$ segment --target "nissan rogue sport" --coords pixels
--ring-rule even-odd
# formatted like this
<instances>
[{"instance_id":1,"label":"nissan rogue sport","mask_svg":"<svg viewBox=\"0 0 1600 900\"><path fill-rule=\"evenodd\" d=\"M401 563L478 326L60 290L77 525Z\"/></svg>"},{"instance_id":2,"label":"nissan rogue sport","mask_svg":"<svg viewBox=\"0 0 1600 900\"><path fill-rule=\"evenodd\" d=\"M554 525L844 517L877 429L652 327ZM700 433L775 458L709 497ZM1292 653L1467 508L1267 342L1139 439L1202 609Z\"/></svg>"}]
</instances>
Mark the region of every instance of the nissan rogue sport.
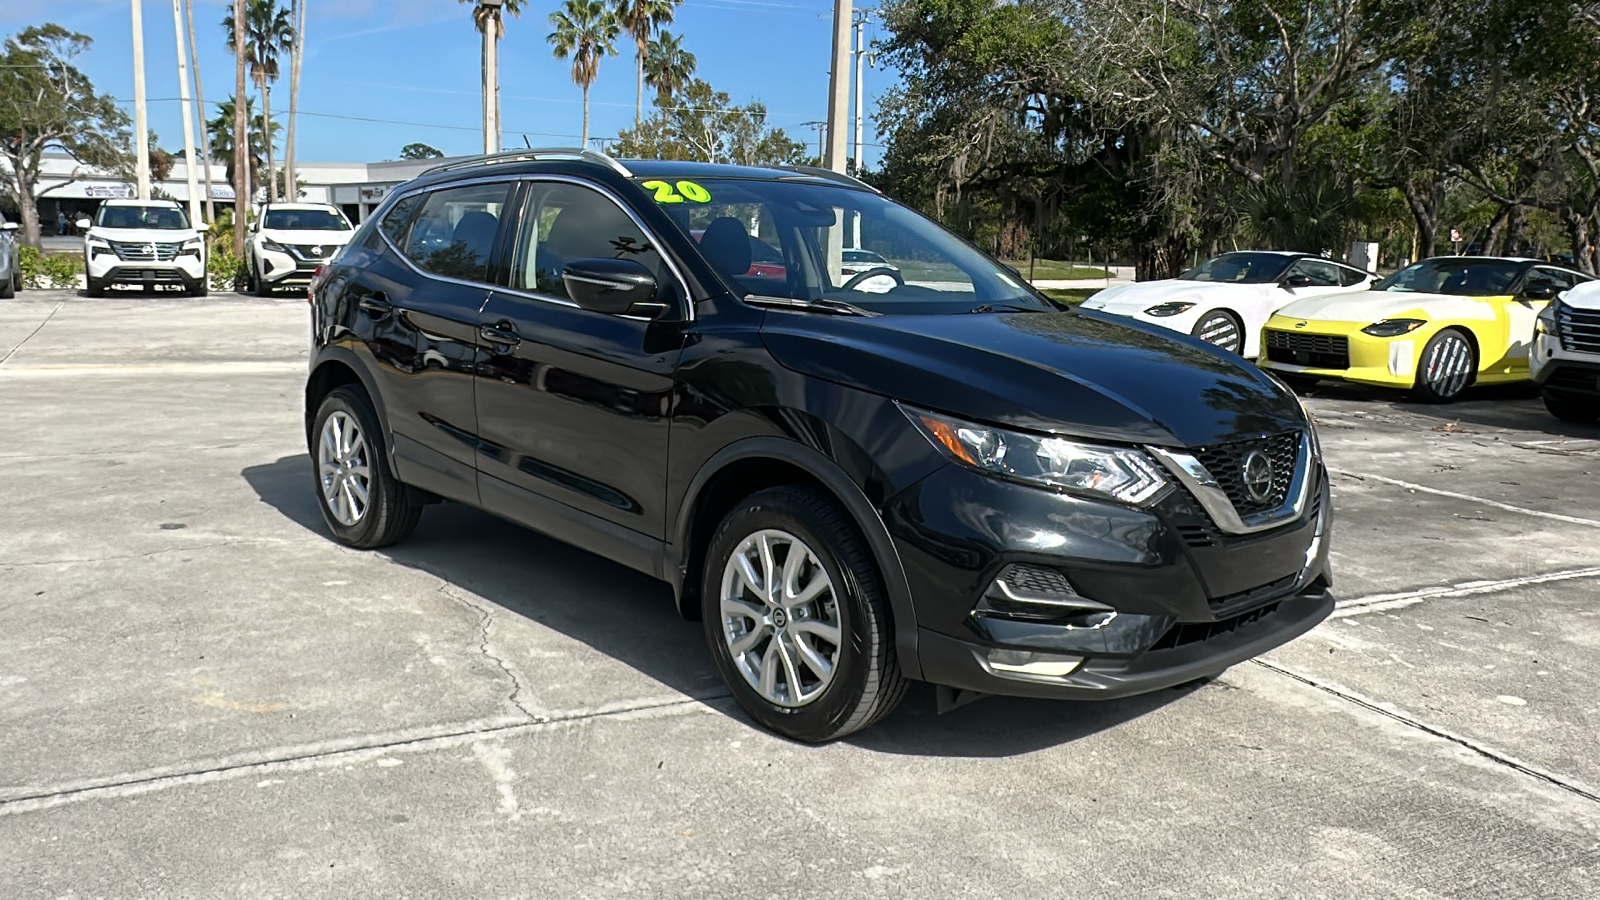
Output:
<instances>
[{"instance_id":1,"label":"nissan rogue sport","mask_svg":"<svg viewBox=\"0 0 1600 900\"><path fill-rule=\"evenodd\" d=\"M669 582L684 617L701 620L715 665L743 710L766 727L801 741L825 741L870 725L893 709L912 679L933 683L942 709L983 693L1078 699L1116 698L1203 679L1300 635L1331 613L1328 482L1314 427L1290 390L1256 368L1199 340L1123 318L1059 309L1009 270L928 220L853 179L820 170L614 160L588 151L526 151L443 164L395 190L312 282L312 355L305 397L307 435L321 511L335 539L354 548L381 548L410 534L426 504L447 500L471 505ZM750 273L756 242L782 261L781 277ZM878 255L885 266L844 264L858 248Z\"/></svg>"}]
</instances>

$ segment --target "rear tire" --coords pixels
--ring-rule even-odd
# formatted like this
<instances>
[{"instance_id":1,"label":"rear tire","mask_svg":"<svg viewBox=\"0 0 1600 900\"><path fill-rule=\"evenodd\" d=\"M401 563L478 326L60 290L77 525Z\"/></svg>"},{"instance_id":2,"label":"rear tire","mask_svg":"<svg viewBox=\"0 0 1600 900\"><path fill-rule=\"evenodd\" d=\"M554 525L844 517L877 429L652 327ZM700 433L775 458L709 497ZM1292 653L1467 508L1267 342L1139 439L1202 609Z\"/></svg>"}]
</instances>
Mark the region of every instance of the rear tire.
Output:
<instances>
[{"instance_id":1,"label":"rear tire","mask_svg":"<svg viewBox=\"0 0 1600 900\"><path fill-rule=\"evenodd\" d=\"M741 707L762 726L804 743L830 741L871 725L896 708L908 685L896 658L894 626L876 563L853 520L830 497L808 487L787 486L763 490L743 500L725 517L711 540L702 575L701 600L706 637L720 674ZM740 569L737 552L751 568ZM759 584L740 574L751 570Z\"/></svg>"},{"instance_id":2,"label":"rear tire","mask_svg":"<svg viewBox=\"0 0 1600 900\"><path fill-rule=\"evenodd\" d=\"M1457 399L1473 381L1477 368L1477 354L1470 339L1461 329L1447 328L1435 335L1425 346L1418 360L1415 383L1411 393L1414 399L1428 403L1447 403Z\"/></svg>"},{"instance_id":3,"label":"rear tire","mask_svg":"<svg viewBox=\"0 0 1600 900\"><path fill-rule=\"evenodd\" d=\"M1241 354L1245 344L1243 325L1239 317L1230 311L1219 309L1205 314L1196 323L1190 334L1234 354Z\"/></svg>"},{"instance_id":4,"label":"rear tire","mask_svg":"<svg viewBox=\"0 0 1600 900\"><path fill-rule=\"evenodd\" d=\"M409 535L419 523L423 502L420 492L396 479L388 463L381 424L366 395L353 385L343 385L330 391L320 405L309 436L313 481L323 518L337 542L360 549L374 549L394 544Z\"/></svg>"},{"instance_id":5,"label":"rear tire","mask_svg":"<svg viewBox=\"0 0 1600 900\"><path fill-rule=\"evenodd\" d=\"M1600 397L1588 397L1557 394L1544 390L1542 397L1544 404L1551 415L1563 421L1584 424L1590 424L1600 420Z\"/></svg>"}]
</instances>

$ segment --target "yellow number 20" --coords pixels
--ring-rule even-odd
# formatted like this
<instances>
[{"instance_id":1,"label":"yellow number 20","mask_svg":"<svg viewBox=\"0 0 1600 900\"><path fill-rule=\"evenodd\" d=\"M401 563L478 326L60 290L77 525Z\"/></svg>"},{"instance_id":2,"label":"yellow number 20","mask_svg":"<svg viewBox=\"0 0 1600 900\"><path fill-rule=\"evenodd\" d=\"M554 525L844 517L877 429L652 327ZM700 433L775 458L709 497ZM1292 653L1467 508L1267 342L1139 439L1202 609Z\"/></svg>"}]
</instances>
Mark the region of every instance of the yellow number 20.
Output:
<instances>
[{"instance_id":1,"label":"yellow number 20","mask_svg":"<svg viewBox=\"0 0 1600 900\"><path fill-rule=\"evenodd\" d=\"M654 200L658 203L679 203L687 201L698 203L710 203L711 195L704 187L693 181L679 181L674 185L658 180L642 182L643 188L654 192Z\"/></svg>"}]
</instances>

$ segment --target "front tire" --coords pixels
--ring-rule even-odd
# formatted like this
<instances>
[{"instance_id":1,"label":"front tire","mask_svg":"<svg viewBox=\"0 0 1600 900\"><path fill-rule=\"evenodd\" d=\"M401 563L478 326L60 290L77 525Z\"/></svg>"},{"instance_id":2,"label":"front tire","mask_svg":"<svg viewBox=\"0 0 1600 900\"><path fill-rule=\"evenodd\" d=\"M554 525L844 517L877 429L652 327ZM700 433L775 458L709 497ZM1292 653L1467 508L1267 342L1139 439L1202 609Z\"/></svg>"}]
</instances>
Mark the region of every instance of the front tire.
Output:
<instances>
[{"instance_id":1,"label":"front tire","mask_svg":"<svg viewBox=\"0 0 1600 900\"><path fill-rule=\"evenodd\" d=\"M904 695L907 683L896 660L892 619L876 563L854 522L831 498L811 488L788 486L759 491L736 506L724 519L712 539L702 575L701 599L706 635L718 670L739 705L762 726L797 741L820 742L832 740L869 726L891 712Z\"/></svg>"},{"instance_id":2,"label":"front tire","mask_svg":"<svg viewBox=\"0 0 1600 900\"><path fill-rule=\"evenodd\" d=\"M251 263L251 281L253 285L253 295L264 298L273 296L274 290L261 275L256 267L257 264Z\"/></svg>"},{"instance_id":3,"label":"front tire","mask_svg":"<svg viewBox=\"0 0 1600 900\"><path fill-rule=\"evenodd\" d=\"M320 404L311 433L312 474L323 518L337 542L360 549L374 549L396 543L410 534L419 522L423 503L416 490L396 479L386 458L381 425L366 395L356 387L345 385L333 389Z\"/></svg>"},{"instance_id":4,"label":"front tire","mask_svg":"<svg viewBox=\"0 0 1600 900\"><path fill-rule=\"evenodd\" d=\"M1425 346L1419 359L1412 396L1419 401L1430 403L1448 403L1458 398L1472 382L1477 368L1477 354L1468 336L1458 328L1447 328L1435 335Z\"/></svg>"},{"instance_id":5,"label":"front tire","mask_svg":"<svg viewBox=\"0 0 1600 900\"><path fill-rule=\"evenodd\" d=\"M87 276L86 285L86 295L91 298L100 298L106 296L106 282L96 279L91 276Z\"/></svg>"},{"instance_id":6,"label":"front tire","mask_svg":"<svg viewBox=\"0 0 1600 900\"><path fill-rule=\"evenodd\" d=\"M5 279L3 284L0 284L0 299L9 299L13 297L18 289L18 279L16 270L18 263L14 257L12 264L13 271L10 276Z\"/></svg>"},{"instance_id":7,"label":"front tire","mask_svg":"<svg viewBox=\"0 0 1600 900\"><path fill-rule=\"evenodd\" d=\"M1196 323L1191 331L1191 335L1235 354L1241 354L1245 343L1243 326L1239 317L1229 311L1218 309L1205 314Z\"/></svg>"},{"instance_id":8,"label":"front tire","mask_svg":"<svg viewBox=\"0 0 1600 900\"><path fill-rule=\"evenodd\" d=\"M1600 420L1600 397L1590 397L1556 394L1547 390L1542 393L1543 402L1550 414L1562 421L1583 424L1590 424Z\"/></svg>"}]
</instances>

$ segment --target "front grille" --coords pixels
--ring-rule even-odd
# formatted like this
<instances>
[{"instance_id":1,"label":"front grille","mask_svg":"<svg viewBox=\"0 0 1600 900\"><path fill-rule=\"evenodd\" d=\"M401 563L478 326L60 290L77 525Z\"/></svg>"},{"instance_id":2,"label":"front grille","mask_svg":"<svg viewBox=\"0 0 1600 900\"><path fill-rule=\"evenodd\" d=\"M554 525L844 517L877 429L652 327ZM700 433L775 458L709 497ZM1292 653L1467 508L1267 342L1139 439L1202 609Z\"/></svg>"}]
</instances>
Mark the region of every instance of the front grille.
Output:
<instances>
[{"instance_id":1,"label":"front grille","mask_svg":"<svg viewBox=\"0 0 1600 900\"><path fill-rule=\"evenodd\" d=\"M1600 310L1576 309L1563 304L1559 309L1557 317L1557 327L1563 349L1568 351L1600 354Z\"/></svg>"},{"instance_id":2,"label":"front grille","mask_svg":"<svg viewBox=\"0 0 1600 900\"><path fill-rule=\"evenodd\" d=\"M1545 387L1569 393L1600 394L1600 373L1592 369L1581 369L1568 366L1555 369L1546 379Z\"/></svg>"},{"instance_id":3,"label":"front grille","mask_svg":"<svg viewBox=\"0 0 1600 900\"><path fill-rule=\"evenodd\" d=\"M1292 574L1254 588L1209 599L1208 603L1214 614L1223 615L1249 608L1267 600L1274 599L1293 588L1299 574Z\"/></svg>"},{"instance_id":4,"label":"front grille","mask_svg":"<svg viewBox=\"0 0 1600 900\"><path fill-rule=\"evenodd\" d=\"M1280 602L1274 602L1259 608L1212 623L1176 623L1149 649L1153 651L1177 648L1186 645L1206 641L1230 633L1264 618L1276 611Z\"/></svg>"},{"instance_id":5,"label":"front grille","mask_svg":"<svg viewBox=\"0 0 1600 900\"><path fill-rule=\"evenodd\" d=\"M1188 546L1198 548L1208 548L1216 545L1215 531L1206 525L1179 525L1176 529Z\"/></svg>"},{"instance_id":6,"label":"front grille","mask_svg":"<svg viewBox=\"0 0 1600 900\"><path fill-rule=\"evenodd\" d=\"M110 241L112 248L120 260L132 262L169 262L177 257L181 248L181 242L128 242Z\"/></svg>"},{"instance_id":7,"label":"front grille","mask_svg":"<svg viewBox=\"0 0 1600 900\"><path fill-rule=\"evenodd\" d=\"M1280 508L1286 500L1292 483L1301 443L1301 432L1292 431L1256 439L1226 443L1197 449L1192 452L1217 482L1241 517ZM1264 497L1258 500L1251 496L1244 477L1244 469L1249 458L1257 452L1264 454L1270 463L1271 481Z\"/></svg>"},{"instance_id":8,"label":"front grille","mask_svg":"<svg viewBox=\"0 0 1600 900\"><path fill-rule=\"evenodd\" d=\"M301 260L320 263L330 258L338 248L332 245L291 245L291 249Z\"/></svg>"},{"instance_id":9,"label":"front grille","mask_svg":"<svg viewBox=\"0 0 1600 900\"><path fill-rule=\"evenodd\" d=\"M1344 336L1288 332L1268 329L1265 334L1267 356L1269 361L1327 369L1349 369L1349 351L1348 338Z\"/></svg>"}]
</instances>

